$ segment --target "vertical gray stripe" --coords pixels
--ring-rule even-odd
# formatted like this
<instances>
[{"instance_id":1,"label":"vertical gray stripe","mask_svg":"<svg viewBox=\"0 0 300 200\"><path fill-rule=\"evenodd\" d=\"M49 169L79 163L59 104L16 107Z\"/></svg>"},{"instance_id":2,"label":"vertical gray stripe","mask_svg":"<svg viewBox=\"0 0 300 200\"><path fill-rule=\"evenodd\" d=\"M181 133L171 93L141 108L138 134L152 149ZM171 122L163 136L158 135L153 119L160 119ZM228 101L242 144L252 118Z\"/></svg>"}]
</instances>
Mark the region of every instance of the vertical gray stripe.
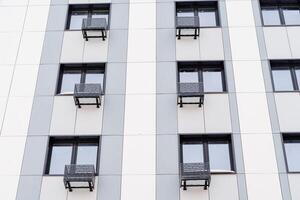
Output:
<instances>
[{"instance_id":1,"label":"vertical gray stripe","mask_svg":"<svg viewBox=\"0 0 300 200\"><path fill-rule=\"evenodd\" d=\"M157 89L156 104L156 131L157 129L156 145L156 200L164 200L169 199L176 200L180 199L179 187L178 162L178 141L177 118L177 109L176 78L177 76L175 46L175 27L174 16L175 6L174 2L156 2L156 24L157 28L156 33L156 53L157 60L156 67L156 85Z\"/></svg>"},{"instance_id":2,"label":"vertical gray stripe","mask_svg":"<svg viewBox=\"0 0 300 200\"><path fill-rule=\"evenodd\" d=\"M241 134L239 120L238 108L237 101L234 78L234 73L232 63L232 58L230 41L228 25L226 6L226 1L219 1L219 9L221 20L223 40L224 51L225 61L225 70L227 81L229 97L229 103L231 118L232 133L233 147L235 159L237 176L238 191L240 200L248 200L246 181L244 165L243 152L242 147Z\"/></svg>"},{"instance_id":3,"label":"vertical gray stripe","mask_svg":"<svg viewBox=\"0 0 300 200\"><path fill-rule=\"evenodd\" d=\"M125 104L126 85L127 49L128 45L129 3L127 0L120 3L112 1L110 15L111 16L108 46L108 60L106 68L106 86L103 112L103 123L101 144L100 167L97 199L102 200L119 200L121 195L122 167L123 143L124 126Z\"/></svg>"},{"instance_id":4,"label":"vertical gray stripe","mask_svg":"<svg viewBox=\"0 0 300 200\"><path fill-rule=\"evenodd\" d=\"M53 102L55 93L56 80L59 66L59 61L63 38L63 34L67 10L67 5L63 5L54 0L50 4L50 5L46 30L38 73L35 93L33 103L25 148L18 188L16 198L18 200L38 200L40 197L41 186L45 160L47 146L48 144L48 137L50 129L50 124L53 106Z\"/></svg>"},{"instance_id":5,"label":"vertical gray stripe","mask_svg":"<svg viewBox=\"0 0 300 200\"><path fill-rule=\"evenodd\" d=\"M282 196L283 200L288 200L292 199L290 191L289 182L287 171L285 163L284 155L281 136L280 129L277 112L275 99L272 87L272 83L270 75L271 75L270 68L268 60L266 47L264 35L261 20L260 9L260 5L258 0L254 0L250 2L252 2L252 6L255 20L256 30L257 35L260 54L262 62L262 70L267 94L266 94L268 105L269 113L273 135L273 139L276 157L279 174L279 178L281 187Z\"/></svg>"}]
</instances>

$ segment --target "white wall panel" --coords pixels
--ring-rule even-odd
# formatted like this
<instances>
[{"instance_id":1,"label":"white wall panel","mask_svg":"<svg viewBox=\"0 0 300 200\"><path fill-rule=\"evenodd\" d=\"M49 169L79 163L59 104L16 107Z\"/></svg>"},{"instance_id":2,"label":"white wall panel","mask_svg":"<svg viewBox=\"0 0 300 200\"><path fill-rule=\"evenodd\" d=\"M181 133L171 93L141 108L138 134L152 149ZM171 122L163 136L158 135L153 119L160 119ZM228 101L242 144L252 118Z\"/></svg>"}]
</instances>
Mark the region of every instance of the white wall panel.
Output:
<instances>
[{"instance_id":1,"label":"white wall panel","mask_svg":"<svg viewBox=\"0 0 300 200\"><path fill-rule=\"evenodd\" d=\"M7 108L6 109L5 118L3 124L2 131L2 135L26 135L27 133L30 117L33 99L32 97L10 97L8 100Z\"/></svg>"},{"instance_id":2,"label":"white wall panel","mask_svg":"<svg viewBox=\"0 0 300 200\"><path fill-rule=\"evenodd\" d=\"M198 40L201 43L199 44L200 50L200 56L201 60L224 60L223 46L222 35L222 30L219 28L204 28L200 29L200 36ZM177 47L180 48L180 46Z\"/></svg>"},{"instance_id":3,"label":"white wall panel","mask_svg":"<svg viewBox=\"0 0 300 200\"><path fill-rule=\"evenodd\" d=\"M24 6L28 4L28 0L1 0L0 3L0 5L11 6Z\"/></svg>"},{"instance_id":4,"label":"white wall panel","mask_svg":"<svg viewBox=\"0 0 300 200\"><path fill-rule=\"evenodd\" d=\"M254 20L252 8L252 2L250 1L226 1L227 15L230 26L234 26L238 27L247 26L245 27L253 26L255 25Z\"/></svg>"},{"instance_id":5,"label":"white wall panel","mask_svg":"<svg viewBox=\"0 0 300 200\"><path fill-rule=\"evenodd\" d=\"M0 164L1 162L0 169L0 175L19 175L20 173L22 163L25 144L26 138L24 137L0 137Z\"/></svg>"},{"instance_id":6,"label":"white wall panel","mask_svg":"<svg viewBox=\"0 0 300 200\"><path fill-rule=\"evenodd\" d=\"M70 62L71 63L78 62L82 62L83 60L84 41L81 31L65 31L64 36L62 49L61 58L61 62L64 63Z\"/></svg>"},{"instance_id":7,"label":"white wall panel","mask_svg":"<svg viewBox=\"0 0 300 200\"><path fill-rule=\"evenodd\" d=\"M63 182L63 178L62 176L58 177L60 176L47 176L43 177L41 192L40 196L40 200L55 200L53 199L60 200L67 200L67 191L64 186Z\"/></svg>"},{"instance_id":8,"label":"white wall panel","mask_svg":"<svg viewBox=\"0 0 300 200\"><path fill-rule=\"evenodd\" d=\"M84 62L107 62L107 56L109 37L109 33L107 37L104 42L102 39L96 38L92 38L87 41L84 42L83 63ZM77 38L77 40L85 40L82 38Z\"/></svg>"},{"instance_id":9,"label":"white wall panel","mask_svg":"<svg viewBox=\"0 0 300 200\"><path fill-rule=\"evenodd\" d=\"M5 64L15 64L16 59L20 40L21 33L16 32L12 33L5 32L1 33L0 34L0 65ZM1 21L6 21L4 20L3 20ZM1 14L1 10L0 12ZM1 24L0 26L1 28Z\"/></svg>"},{"instance_id":10,"label":"white wall panel","mask_svg":"<svg viewBox=\"0 0 300 200\"><path fill-rule=\"evenodd\" d=\"M135 19L129 21L129 28L132 29L151 29L155 28L156 24L156 3L136 3L134 4L130 4L130 10L129 15L130 19Z\"/></svg>"},{"instance_id":11,"label":"white wall panel","mask_svg":"<svg viewBox=\"0 0 300 200\"><path fill-rule=\"evenodd\" d=\"M98 108L95 106L82 106L82 108L78 109L77 110L76 122L75 133L80 135L87 134L99 134L101 133L102 123L103 110L103 106L100 106L100 108Z\"/></svg>"},{"instance_id":12,"label":"white wall panel","mask_svg":"<svg viewBox=\"0 0 300 200\"><path fill-rule=\"evenodd\" d=\"M156 143L155 142L156 138L154 135L150 135L140 136L130 135L132 136L125 136L124 138L123 151L123 168L122 172L124 175L128 175L128 174L132 175L143 174L151 174L155 175L156 164L155 160L156 154L155 147L154 149Z\"/></svg>"},{"instance_id":13,"label":"white wall panel","mask_svg":"<svg viewBox=\"0 0 300 200\"><path fill-rule=\"evenodd\" d=\"M52 0L29 0L29 5L49 5L51 1Z\"/></svg>"},{"instance_id":14,"label":"white wall panel","mask_svg":"<svg viewBox=\"0 0 300 200\"><path fill-rule=\"evenodd\" d=\"M182 108L178 107L178 132L181 133L204 133L204 114L203 107L201 108L198 107L198 105L184 105Z\"/></svg>"},{"instance_id":15,"label":"white wall panel","mask_svg":"<svg viewBox=\"0 0 300 200\"><path fill-rule=\"evenodd\" d=\"M235 175L213 175L211 178L211 184L209 188L209 192L210 200L235 200L239 200L238 189L237 184L237 180Z\"/></svg>"},{"instance_id":16,"label":"white wall panel","mask_svg":"<svg viewBox=\"0 0 300 200\"><path fill-rule=\"evenodd\" d=\"M17 65L14 72L10 96L34 96L34 94L36 83L38 71L38 65L34 66L35 65L30 66L24 65Z\"/></svg>"},{"instance_id":17,"label":"white wall panel","mask_svg":"<svg viewBox=\"0 0 300 200\"><path fill-rule=\"evenodd\" d=\"M300 174L290 174L288 175L289 179L290 188L292 199L295 200L300 199L300 192L299 188L300 182Z\"/></svg>"},{"instance_id":18,"label":"white wall panel","mask_svg":"<svg viewBox=\"0 0 300 200\"><path fill-rule=\"evenodd\" d=\"M0 96L4 97L8 96L11 85L12 78L13 74L13 65L3 65L1 66L0 67Z\"/></svg>"},{"instance_id":19,"label":"white wall panel","mask_svg":"<svg viewBox=\"0 0 300 200\"><path fill-rule=\"evenodd\" d=\"M0 195L1 199L6 200L15 200L17 192L18 184L19 180L19 176L0 176Z\"/></svg>"},{"instance_id":20,"label":"white wall panel","mask_svg":"<svg viewBox=\"0 0 300 200\"><path fill-rule=\"evenodd\" d=\"M260 93L265 91L265 87L264 82L262 71L261 61L233 61L234 74L235 80L235 84L236 92L241 93L245 93L245 92L249 93L258 92Z\"/></svg>"},{"instance_id":21,"label":"white wall panel","mask_svg":"<svg viewBox=\"0 0 300 200\"><path fill-rule=\"evenodd\" d=\"M21 31L22 29L25 18L26 11L27 7L23 6L8 7L6 6L4 7L0 7L0 18L2 19L0 22L0 31L10 32L13 31ZM2 0L4 1L0 1L0 5L10 2L16 1L18 0ZM23 1L25 2L25 0L19 0L20 2Z\"/></svg>"},{"instance_id":22,"label":"white wall panel","mask_svg":"<svg viewBox=\"0 0 300 200\"><path fill-rule=\"evenodd\" d=\"M287 30L289 42L291 50L292 57L295 58L299 59L300 57L300 37L299 39L300 31L300 27L296 26L294 27L287 27Z\"/></svg>"},{"instance_id":23,"label":"white wall panel","mask_svg":"<svg viewBox=\"0 0 300 200\"><path fill-rule=\"evenodd\" d=\"M205 131L205 132L209 132L216 133L216 132L227 133L231 132L231 125L230 114L228 96L227 94L207 94L206 96L205 94L204 111Z\"/></svg>"},{"instance_id":24,"label":"white wall panel","mask_svg":"<svg viewBox=\"0 0 300 200\"><path fill-rule=\"evenodd\" d=\"M199 60L201 59L200 54L200 48L198 39L194 39L191 37L182 37L180 40L176 39L176 60L180 61L189 60Z\"/></svg>"},{"instance_id":25,"label":"white wall panel","mask_svg":"<svg viewBox=\"0 0 300 200\"><path fill-rule=\"evenodd\" d=\"M44 35L46 33L42 32L24 32L22 37L19 51L17 60L17 64L39 64L43 45Z\"/></svg>"},{"instance_id":26,"label":"white wall panel","mask_svg":"<svg viewBox=\"0 0 300 200\"><path fill-rule=\"evenodd\" d=\"M97 198L97 191L98 185L97 187L98 183L97 185L98 181L96 177L95 182L95 187L92 193L91 191L90 193L89 189L83 189L73 190L72 192L68 192L67 199L68 200L96 200Z\"/></svg>"},{"instance_id":27,"label":"white wall panel","mask_svg":"<svg viewBox=\"0 0 300 200\"><path fill-rule=\"evenodd\" d=\"M128 63L127 66L127 74L126 89L126 93L129 94L151 94L149 93L155 94L156 90L156 63Z\"/></svg>"},{"instance_id":28,"label":"white wall panel","mask_svg":"<svg viewBox=\"0 0 300 200\"><path fill-rule=\"evenodd\" d=\"M74 134L75 124L76 115L76 111L77 107L76 107L72 96L56 96L54 100L53 110L51 124L50 134L64 134L62 135L69 134Z\"/></svg>"},{"instance_id":29,"label":"white wall panel","mask_svg":"<svg viewBox=\"0 0 300 200\"><path fill-rule=\"evenodd\" d=\"M272 135L270 134L260 134L258 133L257 135L253 134L242 134L242 141L244 158L245 172L248 173L276 173L278 172L275 154L274 144L272 139Z\"/></svg>"},{"instance_id":30,"label":"white wall panel","mask_svg":"<svg viewBox=\"0 0 300 200\"><path fill-rule=\"evenodd\" d=\"M263 93L238 93L237 96L238 110L240 122L240 128L242 133L271 133L271 127L267 102L266 95Z\"/></svg>"},{"instance_id":31,"label":"white wall panel","mask_svg":"<svg viewBox=\"0 0 300 200\"><path fill-rule=\"evenodd\" d=\"M46 28L47 20L48 16L49 6L29 6L27 12L24 28L25 31L44 31Z\"/></svg>"},{"instance_id":32,"label":"white wall panel","mask_svg":"<svg viewBox=\"0 0 300 200\"><path fill-rule=\"evenodd\" d=\"M279 180L279 178L277 174L246 174L247 185L248 195L248 200L264 200L268 199L277 200L282 200L281 191Z\"/></svg>"},{"instance_id":33,"label":"white wall panel","mask_svg":"<svg viewBox=\"0 0 300 200\"><path fill-rule=\"evenodd\" d=\"M200 200L198 199L205 200L209 200L209 194L208 190L205 190L201 187L191 187L186 190L180 189L180 200Z\"/></svg>"}]
</instances>

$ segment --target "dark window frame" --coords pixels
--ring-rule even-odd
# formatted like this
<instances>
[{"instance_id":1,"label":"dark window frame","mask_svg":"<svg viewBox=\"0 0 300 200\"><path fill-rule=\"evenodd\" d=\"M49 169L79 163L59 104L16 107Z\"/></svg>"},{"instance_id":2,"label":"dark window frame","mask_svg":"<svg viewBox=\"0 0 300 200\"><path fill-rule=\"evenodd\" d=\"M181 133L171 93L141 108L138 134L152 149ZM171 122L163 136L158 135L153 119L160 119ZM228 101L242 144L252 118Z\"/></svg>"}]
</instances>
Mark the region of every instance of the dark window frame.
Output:
<instances>
[{"instance_id":1,"label":"dark window frame","mask_svg":"<svg viewBox=\"0 0 300 200\"><path fill-rule=\"evenodd\" d=\"M177 62L177 83L180 83L180 70L183 69L193 69L197 71L198 73L198 81L203 83L204 85L203 72L204 71L217 71L215 70L221 71L222 85L222 87L223 91L215 92L206 92L204 91L205 94L212 94L221 93L225 93L227 92L226 75L224 65L225 64L221 61L211 61L207 62Z\"/></svg>"},{"instance_id":2,"label":"dark window frame","mask_svg":"<svg viewBox=\"0 0 300 200\"><path fill-rule=\"evenodd\" d=\"M69 70L79 70L81 71L80 76L81 76L80 81L80 83L85 83L86 73L89 70L98 70L103 71L103 83L101 83L102 91L104 94L105 92L106 73L106 64L104 63L83 63L81 64L61 64L60 67L58 78L58 80L56 90L56 95L73 95L73 93L61 93L62 83L64 72L66 69Z\"/></svg>"},{"instance_id":3,"label":"dark window frame","mask_svg":"<svg viewBox=\"0 0 300 200\"><path fill-rule=\"evenodd\" d=\"M300 21L299 24L286 24L285 19L283 12L284 9L289 8L298 8L298 9L300 13L300 4L294 3L261 3L260 8L261 17L261 21L262 25L266 27L289 26L300 26ZM275 8L279 11L280 24L276 25L265 25L263 17L263 10L270 10Z\"/></svg>"},{"instance_id":4,"label":"dark window frame","mask_svg":"<svg viewBox=\"0 0 300 200\"><path fill-rule=\"evenodd\" d=\"M286 150L285 145L285 143L299 143L300 146L300 133L282 133L281 136L282 141L282 145L284 156L285 164L287 172L293 174L293 173L295 174L300 173L300 169L299 171L290 171L289 168L288 163Z\"/></svg>"},{"instance_id":5,"label":"dark window frame","mask_svg":"<svg viewBox=\"0 0 300 200\"><path fill-rule=\"evenodd\" d=\"M63 176L63 174L49 174L50 171L51 159L53 147L58 145L65 146L72 146L71 161L70 165L71 164L76 164L76 162L78 151L78 146L80 146L84 144L92 146L97 146L97 154L95 171L97 176L99 171L100 155L100 145L101 141L99 136L74 136L76 137L69 136L71 137L65 136L58 137L54 136L56 137L50 137L48 144L48 148L47 153L44 169L44 175L49 176Z\"/></svg>"},{"instance_id":6,"label":"dark window frame","mask_svg":"<svg viewBox=\"0 0 300 200\"><path fill-rule=\"evenodd\" d=\"M300 61L296 60L281 60L279 61L270 61L270 68L272 83L273 92L299 92L300 90L299 84L300 80L297 80L296 71L296 70L300 70ZM291 77L293 86L293 90L276 90L275 88L275 84L273 76L273 70L289 70L290 74L291 72Z\"/></svg>"},{"instance_id":7,"label":"dark window frame","mask_svg":"<svg viewBox=\"0 0 300 200\"><path fill-rule=\"evenodd\" d=\"M98 3L96 4L70 4L68 8L67 18L65 28L66 31L81 31L81 29L70 29L70 24L73 10L74 11L87 11L88 13L88 18L92 18L92 15L95 10L99 10L103 9L103 10L108 12L108 17L107 26L109 30L110 24L110 3L102 3L98 4Z\"/></svg>"},{"instance_id":8,"label":"dark window frame","mask_svg":"<svg viewBox=\"0 0 300 200\"><path fill-rule=\"evenodd\" d=\"M211 171L211 174L235 174L236 172L235 155L234 155L232 138L231 134L208 134L210 135L204 134L196 135L184 134L180 134L179 137L180 152L179 153L180 163L183 163L183 144L202 144L203 146L203 158L204 162L209 162L209 144L215 144L219 143L224 144L228 144L229 148L229 154L231 171Z\"/></svg>"},{"instance_id":9,"label":"dark window frame","mask_svg":"<svg viewBox=\"0 0 300 200\"><path fill-rule=\"evenodd\" d=\"M179 9L183 9L185 8L189 9L193 9L194 15L194 17L199 17L198 12L201 10L209 10L213 9L215 11L216 25L217 26L200 26L200 28L216 28L221 27L221 23L219 9L218 2L216 1L202 1L200 2L176 2L175 11L175 17L177 17L178 11ZM200 20L201 21L201 17ZM201 22L199 23L201 24Z\"/></svg>"}]
</instances>

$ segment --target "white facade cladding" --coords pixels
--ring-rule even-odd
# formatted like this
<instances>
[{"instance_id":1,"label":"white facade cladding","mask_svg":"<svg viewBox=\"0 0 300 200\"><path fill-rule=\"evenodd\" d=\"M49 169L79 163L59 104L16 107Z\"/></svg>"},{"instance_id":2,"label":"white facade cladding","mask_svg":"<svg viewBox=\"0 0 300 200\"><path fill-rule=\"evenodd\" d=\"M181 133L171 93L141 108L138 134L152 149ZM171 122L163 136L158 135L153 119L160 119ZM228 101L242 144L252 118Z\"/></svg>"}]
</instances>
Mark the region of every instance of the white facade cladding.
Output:
<instances>
[{"instance_id":1,"label":"white facade cladding","mask_svg":"<svg viewBox=\"0 0 300 200\"><path fill-rule=\"evenodd\" d=\"M300 74L300 5L298 1L254 0L184 1L164 0L0 0L0 199L7 200L174 200L300 200L300 164L299 160L300 146L299 104ZM84 103L98 101L92 105L79 105L74 96L74 86L80 84L78 95ZM65 178L65 165L82 170L69 170L69 178ZM83 23L89 35L97 38L84 38L85 34L82 30ZM198 29L200 34L193 35Z\"/></svg>"}]
</instances>

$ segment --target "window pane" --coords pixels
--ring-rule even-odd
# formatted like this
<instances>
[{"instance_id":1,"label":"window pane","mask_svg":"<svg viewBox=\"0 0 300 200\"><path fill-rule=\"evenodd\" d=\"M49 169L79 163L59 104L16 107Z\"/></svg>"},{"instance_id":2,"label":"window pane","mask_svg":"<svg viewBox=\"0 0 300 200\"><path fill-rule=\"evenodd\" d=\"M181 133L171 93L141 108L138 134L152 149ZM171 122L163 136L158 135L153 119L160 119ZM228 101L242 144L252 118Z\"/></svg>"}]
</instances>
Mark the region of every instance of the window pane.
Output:
<instances>
[{"instance_id":1,"label":"window pane","mask_svg":"<svg viewBox=\"0 0 300 200\"><path fill-rule=\"evenodd\" d=\"M88 146L80 145L78 146L77 159L76 164L93 164L95 167L95 171L96 169L97 157L97 153L98 147L96 146Z\"/></svg>"},{"instance_id":2,"label":"window pane","mask_svg":"<svg viewBox=\"0 0 300 200\"><path fill-rule=\"evenodd\" d=\"M179 8L181 9L177 9L177 16L180 17L193 17L194 15L194 9L190 8Z\"/></svg>"},{"instance_id":3,"label":"window pane","mask_svg":"<svg viewBox=\"0 0 300 200\"><path fill-rule=\"evenodd\" d=\"M71 30L76 30L81 29L82 25L82 20L88 17L88 12L86 11L73 11L71 14L71 16L69 28Z\"/></svg>"},{"instance_id":4,"label":"window pane","mask_svg":"<svg viewBox=\"0 0 300 200\"><path fill-rule=\"evenodd\" d=\"M229 148L229 144L209 144L209 156L210 168L213 172L213 170L218 171L231 171L230 154Z\"/></svg>"},{"instance_id":5,"label":"window pane","mask_svg":"<svg viewBox=\"0 0 300 200\"><path fill-rule=\"evenodd\" d=\"M217 26L216 13L216 11L214 10L200 10L198 13L200 22L200 26L203 27Z\"/></svg>"},{"instance_id":6,"label":"window pane","mask_svg":"<svg viewBox=\"0 0 300 200\"><path fill-rule=\"evenodd\" d=\"M284 144L285 148L286 155L289 171L293 172L294 171L300 171L300 161L299 157L300 153L300 143L286 143Z\"/></svg>"},{"instance_id":7,"label":"window pane","mask_svg":"<svg viewBox=\"0 0 300 200\"><path fill-rule=\"evenodd\" d=\"M292 91L293 89L293 84L290 70L289 69L283 70L274 70L273 68L272 72L274 85L275 91Z\"/></svg>"},{"instance_id":8,"label":"window pane","mask_svg":"<svg viewBox=\"0 0 300 200\"><path fill-rule=\"evenodd\" d=\"M262 9L262 13L264 25L281 25L280 19L279 12L277 8L272 8L268 9Z\"/></svg>"},{"instance_id":9,"label":"window pane","mask_svg":"<svg viewBox=\"0 0 300 200\"><path fill-rule=\"evenodd\" d=\"M202 163L204 162L203 155L203 145L201 144L184 144L182 145L183 153L183 163Z\"/></svg>"},{"instance_id":10,"label":"window pane","mask_svg":"<svg viewBox=\"0 0 300 200\"><path fill-rule=\"evenodd\" d=\"M71 163L72 147L73 146L53 146L52 149L52 151L50 163L49 174L63 174L64 172L64 168L66 164L70 164Z\"/></svg>"},{"instance_id":11,"label":"window pane","mask_svg":"<svg viewBox=\"0 0 300 200\"><path fill-rule=\"evenodd\" d=\"M199 82L199 78L198 74L199 74L197 70L193 69L187 69L185 70L181 70L179 76L180 76L179 78L181 83L192 83L190 82L195 83L195 82L197 83Z\"/></svg>"},{"instance_id":12,"label":"window pane","mask_svg":"<svg viewBox=\"0 0 300 200\"><path fill-rule=\"evenodd\" d=\"M103 81L104 75L100 70L87 70L85 81L85 83L101 83L99 84L103 85Z\"/></svg>"},{"instance_id":13,"label":"window pane","mask_svg":"<svg viewBox=\"0 0 300 200\"><path fill-rule=\"evenodd\" d=\"M108 25L108 23L109 15L107 10L95 10L94 12L93 10L92 17L93 18L105 18Z\"/></svg>"},{"instance_id":14,"label":"window pane","mask_svg":"<svg viewBox=\"0 0 300 200\"><path fill-rule=\"evenodd\" d=\"M299 68L295 70L297 81L299 90L300 88L300 68Z\"/></svg>"},{"instance_id":15,"label":"window pane","mask_svg":"<svg viewBox=\"0 0 300 200\"><path fill-rule=\"evenodd\" d=\"M285 23L287 25L299 25L300 23L300 13L299 8L285 8L284 7L283 12Z\"/></svg>"},{"instance_id":16,"label":"window pane","mask_svg":"<svg viewBox=\"0 0 300 200\"><path fill-rule=\"evenodd\" d=\"M223 90L222 72L220 71L203 71L204 91L207 92L222 92Z\"/></svg>"},{"instance_id":17,"label":"window pane","mask_svg":"<svg viewBox=\"0 0 300 200\"><path fill-rule=\"evenodd\" d=\"M65 70L63 74L61 86L61 90L60 93L69 93L74 91L74 87L76 83L80 83L81 75L81 71L79 70Z\"/></svg>"}]
</instances>

